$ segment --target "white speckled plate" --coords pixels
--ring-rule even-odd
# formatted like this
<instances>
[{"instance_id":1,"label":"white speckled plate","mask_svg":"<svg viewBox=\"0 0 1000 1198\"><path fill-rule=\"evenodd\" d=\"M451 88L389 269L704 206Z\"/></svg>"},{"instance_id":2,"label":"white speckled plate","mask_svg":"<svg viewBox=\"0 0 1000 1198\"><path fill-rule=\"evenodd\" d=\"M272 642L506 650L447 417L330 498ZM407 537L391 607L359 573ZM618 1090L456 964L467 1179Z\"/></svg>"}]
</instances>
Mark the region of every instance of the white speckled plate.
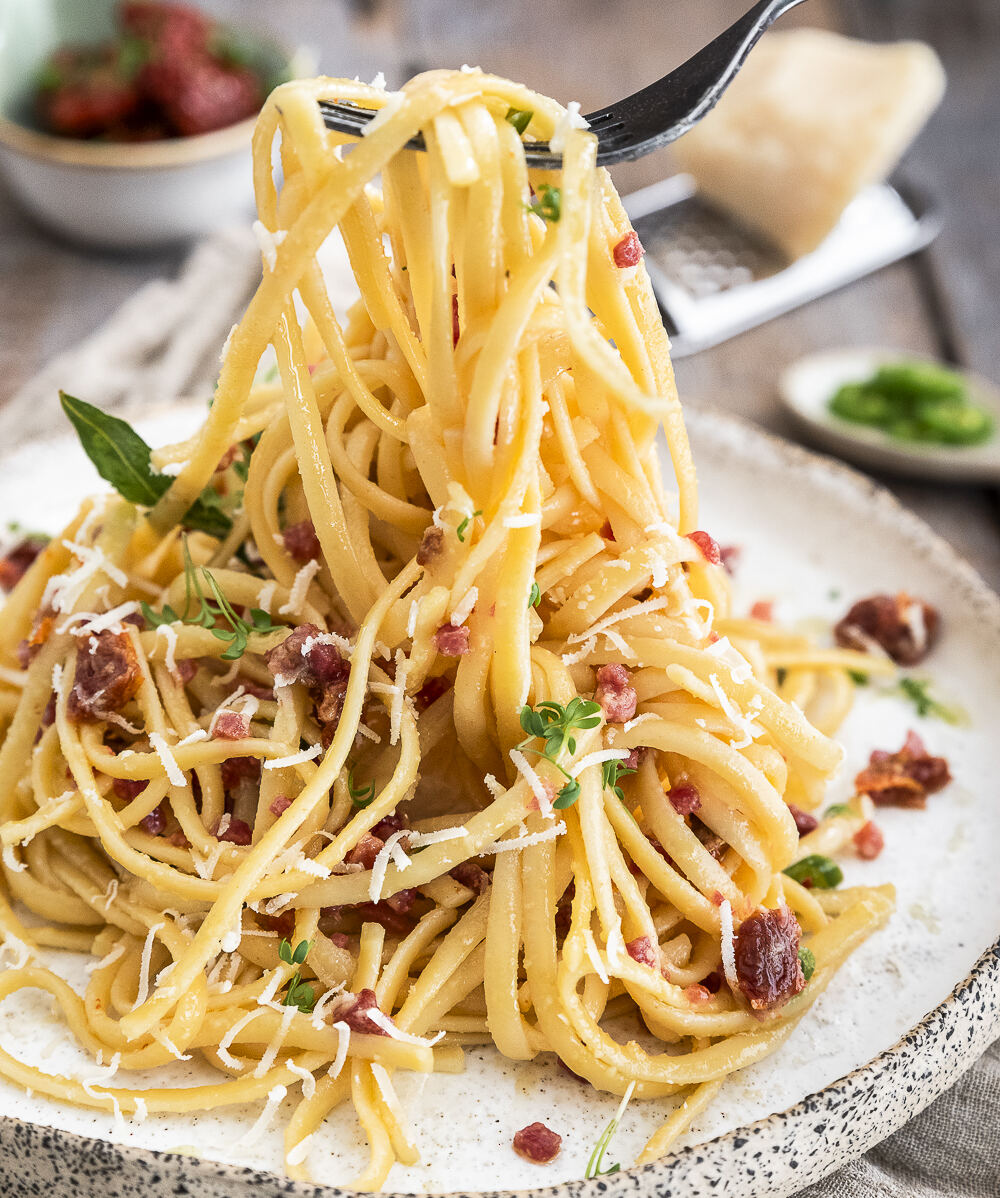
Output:
<instances>
[{"instance_id":1,"label":"white speckled plate","mask_svg":"<svg viewBox=\"0 0 1000 1198\"><path fill-rule=\"evenodd\" d=\"M419 1167L394 1169L389 1182L396 1193L478 1193L539 1187L535 1198L594 1198L600 1193L781 1198L851 1160L923 1107L957 1077L1000 1031L1000 872L994 868L1000 841L992 731L1000 724L1000 697L993 669L1000 653L1000 600L924 524L863 477L725 417L691 412L689 419L704 494L701 526L743 550L737 576L737 604L743 609L756 598L775 598L778 619L830 622L860 595L904 587L942 609L945 633L926 670L942 699L961 702L971 718L963 727L918 719L895 697L865 690L843 733L849 762L829 798L842 799L872 746L896 748L911 725L952 762L956 781L921 812L881 811L887 849L874 863L846 862L848 882L893 880L899 891L898 911L888 927L861 947L779 1053L728 1082L716 1103L668 1161L581 1184L587 1156L616 1102L586 1090L549 1063L510 1064L491 1052L470 1053L467 1073L458 1077L401 1078L400 1090L424 1154ZM278 1177L281 1123L240 1145L257 1112L250 1109L206 1115L196 1121L159 1117L117 1128L106 1115L66 1108L0 1085L0 1191L60 1198L168 1198L267 1198L281 1194L329 1198L336 1190L297 1185ZM21 450L0 470L0 516L54 529L96 481L78 449L67 439ZM47 1008L31 995L0 1007L0 1041L30 1059L86 1077L94 1070L66 1046ZM342 1186L362 1164L364 1147L346 1111L315 1138L309 1160L314 1176ZM544 1169L522 1161L509 1149L513 1131L541 1118L565 1136L560 1157ZM632 1161L667 1108L652 1102L631 1106L609 1159ZM188 409L153 420L143 431L154 444L188 433L193 416ZM200 1071L178 1064L173 1082L196 1078ZM183 1147L199 1157L150 1151ZM69 959L61 968L78 975L79 964Z\"/></svg>"}]
</instances>

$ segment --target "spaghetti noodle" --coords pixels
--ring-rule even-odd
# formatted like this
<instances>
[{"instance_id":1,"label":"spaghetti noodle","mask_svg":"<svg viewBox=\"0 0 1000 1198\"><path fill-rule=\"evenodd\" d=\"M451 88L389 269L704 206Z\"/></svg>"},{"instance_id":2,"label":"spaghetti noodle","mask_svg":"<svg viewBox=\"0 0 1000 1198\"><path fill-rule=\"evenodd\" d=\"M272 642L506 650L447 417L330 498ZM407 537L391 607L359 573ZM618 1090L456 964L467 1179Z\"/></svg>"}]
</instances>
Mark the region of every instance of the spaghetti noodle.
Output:
<instances>
[{"instance_id":1,"label":"spaghetti noodle","mask_svg":"<svg viewBox=\"0 0 1000 1198\"><path fill-rule=\"evenodd\" d=\"M380 1188L393 1164L418 1158L391 1080L395 1070L459 1070L464 1045L490 1043L513 1059L552 1053L601 1091L684 1100L640 1158L660 1156L730 1074L777 1049L851 951L890 914L889 889L809 890L783 872L800 852L792 808L815 809L842 754L830 737L851 704L850 668L879 669L870 656L821 649L766 622L733 618L715 543L697 528L696 483L661 322L620 201L595 159L595 139L551 100L501 79L469 71L426 73L395 94L327 78L278 88L261 114L254 143L264 280L228 344L214 401L200 434L139 463L151 496L93 499L38 559L7 601L2 628L0 810L6 888L0 920L11 967L0 975L0 998L26 987L48 991L84 1050L114 1065L86 1084L43 1072L0 1048L0 1074L41 1094L127 1115L208 1108L299 1095L285 1134L288 1173L306 1178L308 1140L336 1105L352 1102L372 1150L359 1189ZM362 296L342 323L328 300L316 254L334 228L343 239ZM220 1072L217 1082L186 1088L115 1086L115 1070L151 1070L196 1052ZM320 97L382 108L366 136L353 144L322 127ZM92 953L91 978L82 997L38 960L49 946ZM565 146L561 172L528 172L521 139L559 134ZM828 852L843 844L867 817L860 800L810 835ZM661 1045L653 1052L612 1036L608 1021L639 1017ZM676 492L663 484L655 437L664 428ZM257 369L269 345L278 365L270 382ZM422 131L427 153L405 148Z\"/></svg>"}]
</instances>

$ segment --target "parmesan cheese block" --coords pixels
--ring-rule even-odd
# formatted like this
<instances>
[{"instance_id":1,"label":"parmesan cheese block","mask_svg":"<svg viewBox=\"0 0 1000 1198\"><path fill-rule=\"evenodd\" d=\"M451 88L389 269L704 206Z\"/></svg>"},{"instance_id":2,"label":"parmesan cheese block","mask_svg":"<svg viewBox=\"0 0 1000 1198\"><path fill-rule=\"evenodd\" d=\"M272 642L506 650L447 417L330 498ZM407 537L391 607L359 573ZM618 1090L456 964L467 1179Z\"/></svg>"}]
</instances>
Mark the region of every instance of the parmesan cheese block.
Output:
<instances>
[{"instance_id":1,"label":"parmesan cheese block","mask_svg":"<svg viewBox=\"0 0 1000 1198\"><path fill-rule=\"evenodd\" d=\"M815 249L834 227L848 204L861 188L885 178L941 99L945 84L944 70L934 50L922 43L871 44L813 28L767 33L715 109L674 147L680 167L693 175L702 194L747 226L765 235L794 258Z\"/></svg>"}]
</instances>

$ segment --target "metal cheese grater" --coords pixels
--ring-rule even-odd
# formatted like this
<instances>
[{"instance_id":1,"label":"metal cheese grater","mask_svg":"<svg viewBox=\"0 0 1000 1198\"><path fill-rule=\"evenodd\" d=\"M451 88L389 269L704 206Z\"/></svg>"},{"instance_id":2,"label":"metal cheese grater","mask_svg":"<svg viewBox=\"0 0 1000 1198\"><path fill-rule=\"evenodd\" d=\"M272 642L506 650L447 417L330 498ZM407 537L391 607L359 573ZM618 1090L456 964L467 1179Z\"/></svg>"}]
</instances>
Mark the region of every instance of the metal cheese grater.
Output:
<instances>
[{"instance_id":1,"label":"metal cheese grater","mask_svg":"<svg viewBox=\"0 0 1000 1198\"><path fill-rule=\"evenodd\" d=\"M867 187L849 204L836 228L816 251L789 263L778 248L742 228L727 215L700 198L691 175L676 175L628 196L624 204L646 251L645 261L671 338L673 355L679 358L709 347L910 254L928 244L938 233L941 219L925 200L898 182Z\"/></svg>"}]
</instances>

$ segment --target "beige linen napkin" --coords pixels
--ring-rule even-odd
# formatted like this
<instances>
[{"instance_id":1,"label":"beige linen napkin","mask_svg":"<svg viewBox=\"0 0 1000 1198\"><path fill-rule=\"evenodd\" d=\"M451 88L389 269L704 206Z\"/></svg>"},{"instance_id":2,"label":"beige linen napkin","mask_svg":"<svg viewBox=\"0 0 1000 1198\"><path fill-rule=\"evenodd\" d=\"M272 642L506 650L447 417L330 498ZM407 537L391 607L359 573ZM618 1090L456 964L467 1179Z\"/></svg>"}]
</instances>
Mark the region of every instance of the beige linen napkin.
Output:
<instances>
[{"instance_id":1,"label":"beige linen napkin","mask_svg":"<svg viewBox=\"0 0 1000 1198\"><path fill-rule=\"evenodd\" d=\"M244 229L221 233L197 246L174 281L159 280L144 287L92 336L52 361L0 409L0 445L8 446L50 433L61 421L57 390L71 381L75 394L104 408L132 415L183 396L207 398L212 394L222 345L260 278L260 259L254 238ZM957 1084L908 1125L853 1164L799 1194L797 1198L1000 1198L1000 1041ZM348 298L336 270L331 272L337 308Z\"/></svg>"}]
</instances>

